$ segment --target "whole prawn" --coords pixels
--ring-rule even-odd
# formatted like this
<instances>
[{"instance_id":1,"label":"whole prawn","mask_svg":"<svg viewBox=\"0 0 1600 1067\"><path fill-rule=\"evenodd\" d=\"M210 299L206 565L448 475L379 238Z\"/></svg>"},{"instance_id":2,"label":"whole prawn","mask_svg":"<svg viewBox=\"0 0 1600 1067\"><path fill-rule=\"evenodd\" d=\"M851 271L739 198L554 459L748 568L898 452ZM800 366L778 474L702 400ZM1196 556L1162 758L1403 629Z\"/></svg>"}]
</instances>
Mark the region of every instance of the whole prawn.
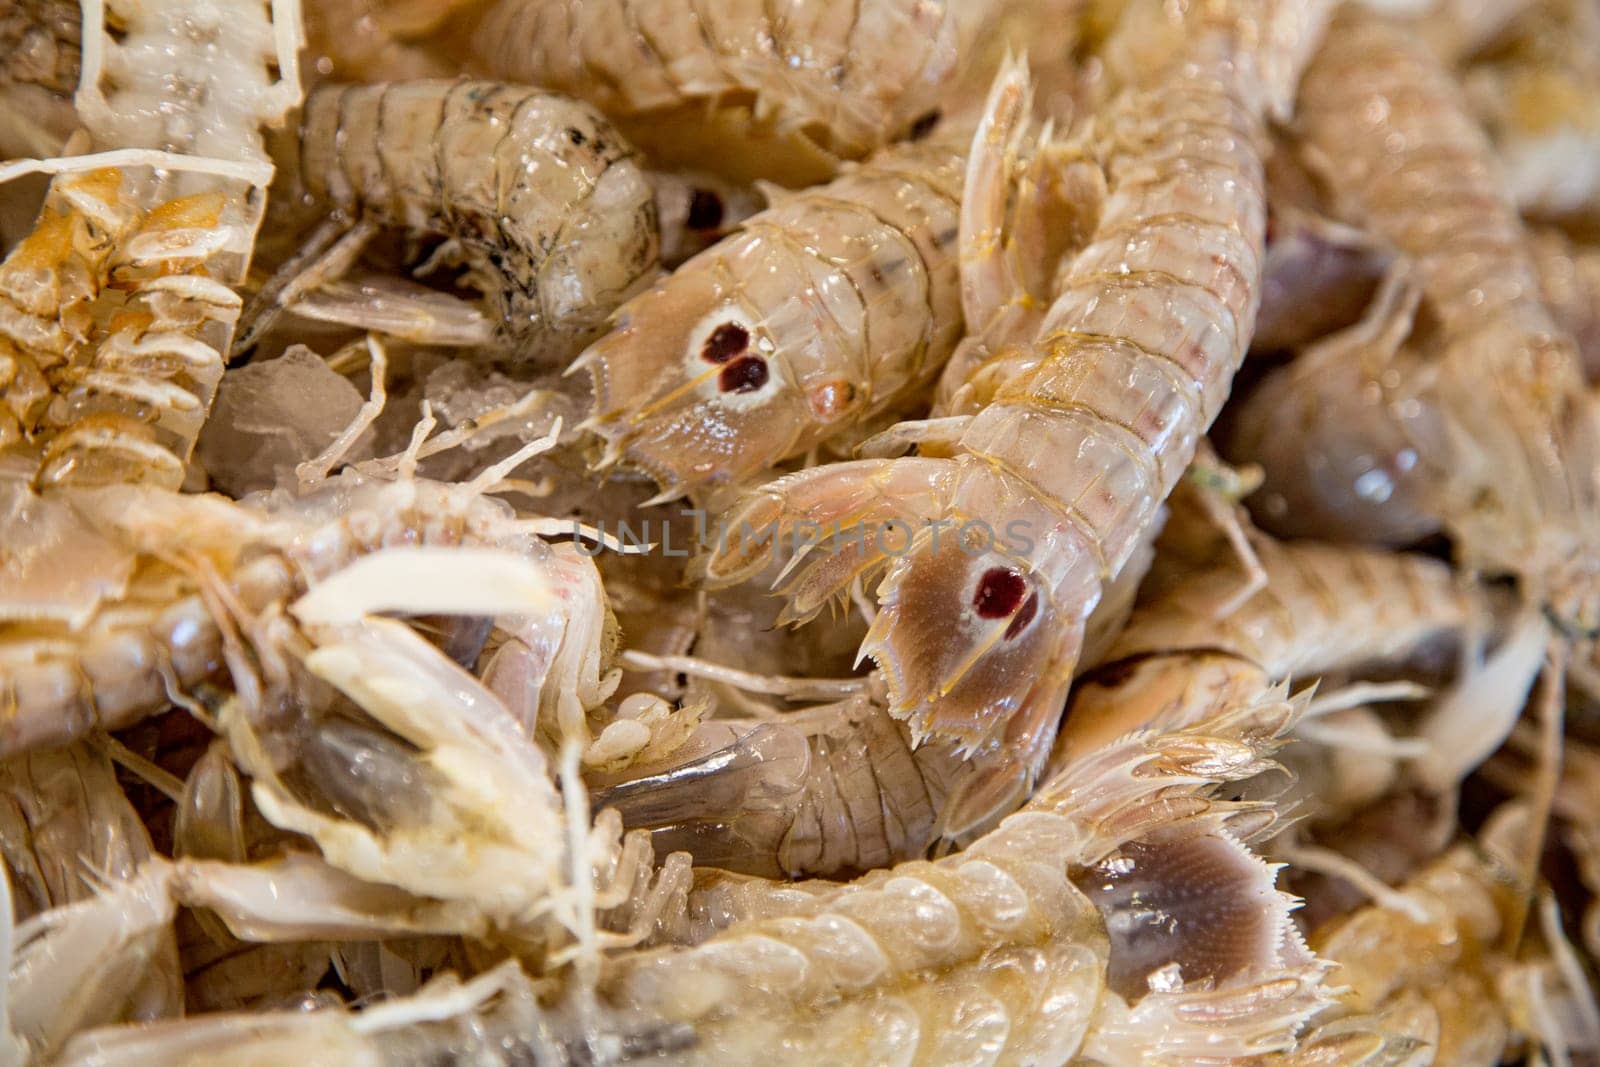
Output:
<instances>
[{"instance_id":1,"label":"whole prawn","mask_svg":"<svg viewBox=\"0 0 1600 1067\"><path fill-rule=\"evenodd\" d=\"M1152 38L1171 42L1168 64L1118 96L1094 120L1108 190L1090 243L1072 259L1044 321L1000 312L1027 293L969 288L968 322L1007 324L989 343L993 359L955 360L946 371L951 456L858 461L805 471L765 486L734 511L739 531L806 521L821 529L912 526L915 538L890 555L885 537L858 537L800 571L785 589L796 617L807 618L862 571L889 563L877 590L881 609L862 647L885 674L893 714L908 721L915 739L954 738L969 752L999 749L1009 754L987 787L973 790L952 817L956 827L1020 799L1045 757L1081 645L1084 620L1139 541L1219 409L1245 350L1258 297L1265 215L1258 141L1268 102L1284 96L1278 54L1265 64L1241 35L1244 7L1194 8L1150 34L1134 20L1128 41L1147 48ZM712 554L706 571L714 580L735 580L762 566L750 538L739 536ZM1275 42L1304 49L1317 13L1273 4L1262 11ZM999 124L978 134L1008 141L1013 133Z\"/></svg>"},{"instance_id":2,"label":"whole prawn","mask_svg":"<svg viewBox=\"0 0 1600 1067\"><path fill-rule=\"evenodd\" d=\"M684 0L655 3L627 0L500 0L478 27L477 50L490 73L571 93L596 105L653 153L682 165L703 166L709 161L733 178L762 177L799 185L826 176L834 159L857 159L926 125L937 112L942 88L956 75L974 30L993 3L914 0L762 4ZM708 128L718 143L702 143ZM783 148L784 133L799 143ZM730 139L742 150L727 151Z\"/></svg>"}]
</instances>

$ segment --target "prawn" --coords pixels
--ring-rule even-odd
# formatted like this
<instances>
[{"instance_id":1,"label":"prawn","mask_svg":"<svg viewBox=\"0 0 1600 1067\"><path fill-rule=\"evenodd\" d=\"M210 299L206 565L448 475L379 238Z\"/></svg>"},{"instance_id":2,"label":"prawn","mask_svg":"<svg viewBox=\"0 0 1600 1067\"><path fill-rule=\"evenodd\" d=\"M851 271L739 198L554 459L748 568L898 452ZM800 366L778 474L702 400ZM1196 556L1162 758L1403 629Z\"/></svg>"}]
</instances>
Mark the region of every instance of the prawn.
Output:
<instances>
[{"instance_id":1,"label":"prawn","mask_svg":"<svg viewBox=\"0 0 1600 1067\"><path fill-rule=\"evenodd\" d=\"M492 81L421 80L369 85L322 85L309 94L287 181L290 203L307 194L342 216L319 230L306 250L290 260L257 296L241 347L247 346L270 322L273 309L343 272L380 224L446 236L468 267L468 281L486 295L488 324L513 358L525 360L553 353L564 357L598 332L612 308L652 277L658 259L656 201L633 148L591 107L557 94ZM369 296L325 291L317 316L358 325L367 324ZM422 323L418 339L460 344L441 333L459 313L438 312L443 324ZM486 339L470 332L465 343L480 344Z\"/></svg>"},{"instance_id":2,"label":"prawn","mask_svg":"<svg viewBox=\"0 0 1600 1067\"><path fill-rule=\"evenodd\" d=\"M1258 143L1268 101L1283 98L1279 54L1263 62L1241 35L1245 9L1232 6L1175 17L1154 36L1173 42L1168 65L1116 97L1094 121L1109 189L1090 243L1070 261L1054 304L1043 316L1002 314L1001 300L1027 296L976 283L967 295L994 311L967 315L968 322L1001 322L1019 343L988 339L995 358L952 362L945 372L949 438L937 443L955 454L832 464L777 480L736 506L733 525L742 532L807 522L815 529L909 526L916 534L890 558L883 538L857 537L799 571L783 589L795 618L806 619L862 572L889 564L876 592L881 607L861 649L883 670L893 715L909 722L914 740L953 738L970 754L997 748L1009 755L989 786L969 793L952 825L977 822L1032 781L1046 755L1082 643L1084 621L1149 526L1221 405L1245 349L1258 296L1265 214ZM705 572L714 581L734 581L759 569L761 558L742 534L710 555ZM1303 50L1317 13L1268 5L1269 37ZM1128 39L1148 48L1153 37L1134 21ZM1009 140L1004 126L978 134Z\"/></svg>"},{"instance_id":3,"label":"prawn","mask_svg":"<svg viewBox=\"0 0 1600 1067\"><path fill-rule=\"evenodd\" d=\"M859 159L928 125L993 1L868 0L768 5L680 0L654 4L631 0L501 0L484 16L477 33L477 53L492 74L571 93L596 105L653 155L678 165L705 166L709 160L735 181L764 177L799 186L828 177L838 159ZM730 152L728 141L747 142Z\"/></svg>"}]
</instances>

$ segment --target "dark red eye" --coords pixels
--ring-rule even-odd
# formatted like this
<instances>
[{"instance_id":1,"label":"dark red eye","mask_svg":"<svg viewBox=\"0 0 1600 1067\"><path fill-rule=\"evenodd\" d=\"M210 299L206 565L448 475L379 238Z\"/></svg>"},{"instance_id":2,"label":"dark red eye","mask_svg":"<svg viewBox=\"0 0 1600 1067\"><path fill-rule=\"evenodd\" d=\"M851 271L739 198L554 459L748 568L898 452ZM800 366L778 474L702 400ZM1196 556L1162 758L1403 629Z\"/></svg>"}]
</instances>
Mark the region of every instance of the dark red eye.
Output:
<instances>
[{"instance_id":1,"label":"dark red eye","mask_svg":"<svg viewBox=\"0 0 1600 1067\"><path fill-rule=\"evenodd\" d=\"M745 328L735 323L725 323L716 327L707 338L702 349L702 359L714 364L724 364L743 353L749 345L749 333Z\"/></svg>"},{"instance_id":2,"label":"dark red eye","mask_svg":"<svg viewBox=\"0 0 1600 1067\"><path fill-rule=\"evenodd\" d=\"M724 392L732 392L745 393L757 391L765 385L769 378L769 371L765 361L758 357L748 357L729 364L720 373L718 379L719 388Z\"/></svg>"},{"instance_id":3,"label":"dark red eye","mask_svg":"<svg viewBox=\"0 0 1600 1067\"><path fill-rule=\"evenodd\" d=\"M1028 597L1008 626L1003 636L1005 640L1011 640L1017 637L1028 625L1037 614L1039 598L1036 592Z\"/></svg>"},{"instance_id":4,"label":"dark red eye","mask_svg":"<svg viewBox=\"0 0 1600 1067\"><path fill-rule=\"evenodd\" d=\"M1022 601L1027 589L1026 582L1020 574L1005 568L993 568L982 574L971 604L982 619L1000 619L1011 615Z\"/></svg>"},{"instance_id":5,"label":"dark red eye","mask_svg":"<svg viewBox=\"0 0 1600 1067\"><path fill-rule=\"evenodd\" d=\"M700 231L714 230L721 226L724 216L724 205L719 195L709 190L696 189L691 197L687 218L687 224L690 229Z\"/></svg>"}]
</instances>

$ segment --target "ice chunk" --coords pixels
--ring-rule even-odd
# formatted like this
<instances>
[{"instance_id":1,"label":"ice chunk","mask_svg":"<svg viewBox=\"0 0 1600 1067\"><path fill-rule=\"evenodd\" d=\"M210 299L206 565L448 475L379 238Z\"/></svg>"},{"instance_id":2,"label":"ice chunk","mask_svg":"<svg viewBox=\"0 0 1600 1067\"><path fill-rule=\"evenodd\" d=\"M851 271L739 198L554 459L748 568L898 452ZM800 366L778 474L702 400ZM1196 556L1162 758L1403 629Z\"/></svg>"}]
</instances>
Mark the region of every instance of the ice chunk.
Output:
<instances>
[{"instance_id":1,"label":"ice chunk","mask_svg":"<svg viewBox=\"0 0 1600 1067\"><path fill-rule=\"evenodd\" d=\"M432 458L422 469L428 477L449 481L469 479L485 467L508 456L528 442L546 435L559 417L563 424L561 444L571 444L578 436L576 428L586 412L586 397L571 379L563 381L558 373L547 372L531 379L515 378L471 360L457 360L434 369L425 379L425 395L441 428L458 428L470 421L478 428L456 448ZM517 477L534 481L547 477L559 461L549 454L524 465L517 471Z\"/></svg>"},{"instance_id":2,"label":"ice chunk","mask_svg":"<svg viewBox=\"0 0 1600 1067\"><path fill-rule=\"evenodd\" d=\"M497 370L460 359L437 368L426 379L425 394L444 426L454 427L470 419L478 419L500 409L509 408L525 398L532 389L546 394L525 414L487 427L467 441L463 447L480 450L487 448L496 440L509 437L521 443L545 435L559 415L571 432L583 415L583 397L558 375L551 374L530 380L515 379ZM570 437L564 430L563 439Z\"/></svg>"},{"instance_id":3,"label":"ice chunk","mask_svg":"<svg viewBox=\"0 0 1600 1067\"><path fill-rule=\"evenodd\" d=\"M234 496L294 483L295 465L319 454L356 416L365 400L359 391L308 348L296 344L276 359L251 363L225 373L213 411L199 439L198 454L215 487ZM370 455L366 441L359 442L345 458L354 461Z\"/></svg>"}]
</instances>

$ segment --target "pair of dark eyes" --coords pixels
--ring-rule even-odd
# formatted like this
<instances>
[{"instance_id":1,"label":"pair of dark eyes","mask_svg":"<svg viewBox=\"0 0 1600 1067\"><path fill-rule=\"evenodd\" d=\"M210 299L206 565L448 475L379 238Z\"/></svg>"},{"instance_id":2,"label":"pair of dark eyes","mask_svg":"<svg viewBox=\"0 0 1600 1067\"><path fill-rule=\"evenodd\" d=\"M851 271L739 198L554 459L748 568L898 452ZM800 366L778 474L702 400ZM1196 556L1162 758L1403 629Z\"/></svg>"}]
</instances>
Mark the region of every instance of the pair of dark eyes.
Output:
<instances>
[{"instance_id":1,"label":"pair of dark eyes","mask_svg":"<svg viewBox=\"0 0 1600 1067\"><path fill-rule=\"evenodd\" d=\"M746 393L758 391L768 382L770 372L766 362L760 355L748 354L750 335L746 328L736 323L722 323L712 331L702 346L701 358L707 362L724 367L718 376L718 387L723 392Z\"/></svg>"},{"instance_id":2,"label":"pair of dark eyes","mask_svg":"<svg viewBox=\"0 0 1600 1067\"><path fill-rule=\"evenodd\" d=\"M1004 635L1005 640L1013 639L1022 632L1037 614L1039 599L1038 592L1029 593L1027 580L1019 573L1008 568L996 567L986 571L980 578L971 605L981 619L994 620L1012 617Z\"/></svg>"}]
</instances>

